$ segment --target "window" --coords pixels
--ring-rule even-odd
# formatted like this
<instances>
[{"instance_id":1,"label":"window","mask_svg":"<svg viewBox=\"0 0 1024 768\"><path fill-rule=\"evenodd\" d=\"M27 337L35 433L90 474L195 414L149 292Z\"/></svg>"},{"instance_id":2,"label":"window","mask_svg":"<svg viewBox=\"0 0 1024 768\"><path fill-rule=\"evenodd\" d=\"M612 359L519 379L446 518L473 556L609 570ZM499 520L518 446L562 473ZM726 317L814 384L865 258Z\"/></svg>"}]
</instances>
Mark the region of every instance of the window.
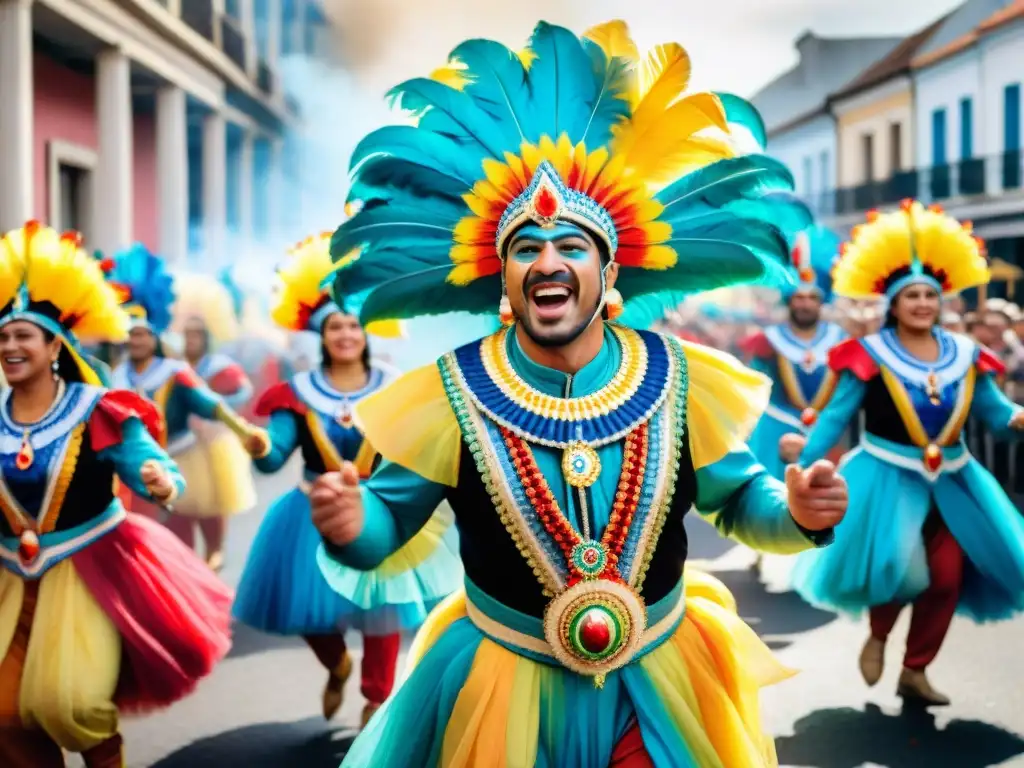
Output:
<instances>
[{"instance_id":1,"label":"window","mask_svg":"<svg viewBox=\"0 0 1024 768\"><path fill-rule=\"evenodd\" d=\"M813 164L813 160L810 156L803 159L803 178L802 183L804 195L809 197L814 192Z\"/></svg>"},{"instance_id":2,"label":"window","mask_svg":"<svg viewBox=\"0 0 1024 768\"><path fill-rule=\"evenodd\" d=\"M1020 116L1021 100L1019 84L1005 86L1004 93L1004 149L1008 152L1020 150L1021 135Z\"/></svg>"},{"instance_id":3,"label":"window","mask_svg":"<svg viewBox=\"0 0 1024 768\"><path fill-rule=\"evenodd\" d=\"M973 121L972 100L969 96L960 100L959 105L960 127L960 160L970 160L973 156Z\"/></svg>"},{"instance_id":4,"label":"window","mask_svg":"<svg viewBox=\"0 0 1024 768\"><path fill-rule=\"evenodd\" d=\"M932 128L931 132L932 148L932 165L936 167L946 165L947 161L946 146L946 111L943 107L942 109L937 109L932 112Z\"/></svg>"},{"instance_id":5,"label":"window","mask_svg":"<svg viewBox=\"0 0 1024 768\"><path fill-rule=\"evenodd\" d=\"M873 134L863 134L862 139L863 184L871 184L874 180L874 138Z\"/></svg>"},{"instance_id":6,"label":"window","mask_svg":"<svg viewBox=\"0 0 1024 768\"><path fill-rule=\"evenodd\" d=\"M898 122L890 124L889 138L890 146L890 175L896 175L902 168L902 124Z\"/></svg>"},{"instance_id":7,"label":"window","mask_svg":"<svg viewBox=\"0 0 1024 768\"><path fill-rule=\"evenodd\" d=\"M87 228L86 215L86 186L88 171L82 168L60 162L58 166L59 192L60 205L56 225L59 231L73 230L80 232Z\"/></svg>"}]
</instances>

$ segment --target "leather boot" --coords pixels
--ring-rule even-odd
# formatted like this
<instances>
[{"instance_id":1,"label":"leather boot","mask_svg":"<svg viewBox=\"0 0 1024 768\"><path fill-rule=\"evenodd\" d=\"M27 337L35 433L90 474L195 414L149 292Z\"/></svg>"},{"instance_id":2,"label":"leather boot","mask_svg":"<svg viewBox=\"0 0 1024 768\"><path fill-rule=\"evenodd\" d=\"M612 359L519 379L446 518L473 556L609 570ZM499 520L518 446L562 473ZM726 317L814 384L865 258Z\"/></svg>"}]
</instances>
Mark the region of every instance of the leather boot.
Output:
<instances>
[{"instance_id":1,"label":"leather boot","mask_svg":"<svg viewBox=\"0 0 1024 768\"><path fill-rule=\"evenodd\" d=\"M369 721L381 706L379 703L368 702L364 707L362 713L360 730L365 729Z\"/></svg>"},{"instance_id":2,"label":"leather boot","mask_svg":"<svg viewBox=\"0 0 1024 768\"><path fill-rule=\"evenodd\" d=\"M899 679L897 694L905 699L919 702L929 706L946 706L950 704L950 699L933 688L927 678L923 670L912 670L904 668Z\"/></svg>"},{"instance_id":3,"label":"leather boot","mask_svg":"<svg viewBox=\"0 0 1024 768\"><path fill-rule=\"evenodd\" d=\"M352 660L346 651L341 662L336 670L329 673L328 679L323 694L323 714L326 720L331 720L340 708L343 702L344 686L352 671Z\"/></svg>"},{"instance_id":4,"label":"leather boot","mask_svg":"<svg viewBox=\"0 0 1024 768\"><path fill-rule=\"evenodd\" d=\"M865 682L869 687L874 686L881 678L884 668L884 662L885 642L870 635L862 650L859 659L860 671Z\"/></svg>"}]
</instances>

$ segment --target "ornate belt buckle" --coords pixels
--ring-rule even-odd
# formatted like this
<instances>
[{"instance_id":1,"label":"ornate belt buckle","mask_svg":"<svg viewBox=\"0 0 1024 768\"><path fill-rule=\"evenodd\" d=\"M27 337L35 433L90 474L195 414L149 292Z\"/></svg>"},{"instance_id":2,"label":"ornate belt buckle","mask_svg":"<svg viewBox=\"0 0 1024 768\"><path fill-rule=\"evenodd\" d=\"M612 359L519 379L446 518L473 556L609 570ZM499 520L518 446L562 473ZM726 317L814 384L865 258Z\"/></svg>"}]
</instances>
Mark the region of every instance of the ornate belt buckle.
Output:
<instances>
[{"instance_id":1,"label":"ornate belt buckle","mask_svg":"<svg viewBox=\"0 0 1024 768\"><path fill-rule=\"evenodd\" d=\"M557 660L565 667L579 674L594 677L596 687L601 687L607 674L628 664L638 649L646 624L646 608L642 599L627 584L606 579L580 581L552 600L546 608L544 624L545 636Z\"/></svg>"}]
</instances>

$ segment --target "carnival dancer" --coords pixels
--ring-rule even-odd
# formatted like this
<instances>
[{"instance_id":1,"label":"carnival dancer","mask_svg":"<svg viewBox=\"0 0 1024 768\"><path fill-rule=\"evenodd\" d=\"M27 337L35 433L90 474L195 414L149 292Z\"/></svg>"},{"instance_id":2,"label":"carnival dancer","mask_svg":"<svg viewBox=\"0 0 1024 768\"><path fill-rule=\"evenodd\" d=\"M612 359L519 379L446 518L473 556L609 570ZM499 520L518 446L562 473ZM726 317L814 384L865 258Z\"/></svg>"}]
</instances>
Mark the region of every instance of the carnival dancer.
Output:
<instances>
[{"instance_id":1,"label":"carnival dancer","mask_svg":"<svg viewBox=\"0 0 1024 768\"><path fill-rule=\"evenodd\" d=\"M127 358L114 369L112 379L114 387L137 392L155 403L162 417L161 442L173 459L195 443L195 435L188 423L192 416L222 423L253 451L262 443L261 454L269 450L269 440L265 432L239 417L223 397L210 390L199 375L185 362L165 356L161 336L171 321L171 307L174 301L173 278L165 269L163 261L139 243L103 263L109 270L106 278L122 292L125 308L131 317ZM144 499L132 497L128 501L131 511L154 517L165 517L169 526L187 543L192 540L193 520L176 514L167 516ZM178 502L188 508L191 497L187 494Z\"/></svg>"},{"instance_id":2,"label":"carnival dancer","mask_svg":"<svg viewBox=\"0 0 1024 768\"><path fill-rule=\"evenodd\" d=\"M147 432L160 419L151 404L131 392L105 390L82 353L77 336L90 341L121 341L130 322L96 261L80 249L78 235L62 235L32 222L4 236L0 245L0 362L10 386L0 399L0 697L0 764L8 768L52 768L66 765L62 750L82 753L87 768L122 768L125 763L118 714L164 707L188 694L226 653L230 644L230 591L165 528L126 512L112 491L115 477L155 504L169 505L180 495L184 484L172 461Z\"/></svg>"},{"instance_id":3,"label":"carnival dancer","mask_svg":"<svg viewBox=\"0 0 1024 768\"><path fill-rule=\"evenodd\" d=\"M419 628L431 609L460 586L462 575L451 511L445 504L410 542L371 572L358 571L328 560L318 566L317 554L321 539L311 520L308 493L312 481L326 471L337 471L345 461L353 462L362 477L368 476L377 454L352 422L352 406L384 385L390 374L372 361L366 333L356 317L341 310L321 285L334 269L329 250L330 232L297 245L280 274L282 286L272 310L273 320L288 331L317 333L321 340L321 365L313 370L299 373L266 391L257 402L256 412L269 417L272 452L255 463L260 472L277 472L298 449L304 462L303 481L271 505L254 540L239 586L233 614L242 622L268 633L303 636L329 674L323 693L323 715L330 720L342 704L343 687L352 665L343 634L347 628L363 632L361 691L366 700L362 720L364 724L392 692L400 646L400 631ZM368 331L393 337L396 323L378 323Z\"/></svg>"},{"instance_id":4,"label":"carnival dancer","mask_svg":"<svg viewBox=\"0 0 1024 768\"><path fill-rule=\"evenodd\" d=\"M188 423L195 440L190 446L174 455L189 490L175 508L175 513L180 516L175 528L188 546L194 546L194 527L198 525L204 541L207 563L215 572L223 568L223 547L228 519L255 506L257 500L250 457L243 446L224 424L193 416ZM181 334L185 359L211 391L223 397L225 403L237 413L252 398L253 388L243 368L228 356L213 349L237 337L238 331L234 300L220 281L200 275L184 275L175 280L176 298L171 329Z\"/></svg>"},{"instance_id":5,"label":"carnival dancer","mask_svg":"<svg viewBox=\"0 0 1024 768\"><path fill-rule=\"evenodd\" d=\"M987 283L990 276L981 242L971 236L971 229L941 212L907 201L896 213L870 214L867 224L856 228L834 272L836 294L858 298L884 297L889 303L886 325L880 332L844 342L832 351L829 365L840 378L835 393L810 434L800 460L805 467L824 454L857 412L863 410L866 424L858 447L845 458L842 473L851 487L850 510L830 549L799 556L794 572L794 587L810 603L853 613L870 609L870 635L860 655L860 669L867 684L876 685L882 674L886 641L904 605L914 605L898 692L905 698L941 705L950 700L931 686L925 671L936 656L956 611L977 621L1004 619L1024 608L1024 522L997 482L969 453L960 434L969 414L1002 436L1024 428L1024 413L1003 396L993 378L1003 371L1000 360L968 338L939 328L940 296Z\"/></svg>"},{"instance_id":6,"label":"carnival dancer","mask_svg":"<svg viewBox=\"0 0 1024 768\"><path fill-rule=\"evenodd\" d=\"M802 445L784 441L785 436L806 434L835 387L835 377L827 366L827 353L847 335L839 325L822 319L822 307L831 302L831 266L838 254L839 238L827 229L817 226L799 234L793 249L794 284L782 293L790 316L786 322L770 326L745 341L744 350L751 358L751 367L770 377L773 383L771 399L750 440L751 451L775 478L783 479L786 465L795 461Z\"/></svg>"},{"instance_id":7,"label":"carnival dancer","mask_svg":"<svg viewBox=\"0 0 1024 768\"><path fill-rule=\"evenodd\" d=\"M760 468L743 441L768 400L768 381L721 352L602 321L623 311L623 299L658 299L672 307L685 293L783 275L788 233L809 226L807 210L784 194L793 180L780 163L760 155L737 156L729 140L729 115L763 134L752 107L734 97L685 93L691 63L680 45L661 45L641 64L624 23L613 21L579 38L568 30L540 22L522 55L496 42L473 40L456 47L448 68L398 86L394 95L421 114L417 126L383 128L364 139L353 158L353 191L364 207L334 234L335 256L361 249L338 273L333 288L344 297L368 291L360 315L365 322L463 310L501 315L509 327L405 375L356 406L355 419L384 460L362 487L352 465L318 479L310 498L328 559L356 568L373 569L420 529L442 498L451 502L459 529L466 589L439 608L417 637L411 674L355 742L344 765L384 767L462 766L775 766L773 741L761 731L757 689L789 675L738 616L727 590L710 576L683 571L687 544L682 518L691 505L715 517L719 530L753 546L786 553L825 543L845 508L845 486L827 462L787 474L788 489Z\"/></svg>"}]
</instances>

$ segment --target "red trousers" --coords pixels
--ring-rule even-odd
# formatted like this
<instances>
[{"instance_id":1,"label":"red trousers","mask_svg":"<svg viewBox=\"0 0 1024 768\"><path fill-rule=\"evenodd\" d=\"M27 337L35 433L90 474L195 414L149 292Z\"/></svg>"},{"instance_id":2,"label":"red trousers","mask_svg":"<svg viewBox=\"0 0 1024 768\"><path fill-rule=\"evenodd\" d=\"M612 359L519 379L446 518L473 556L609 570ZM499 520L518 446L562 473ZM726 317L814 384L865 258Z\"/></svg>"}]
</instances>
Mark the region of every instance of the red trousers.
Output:
<instances>
[{"instance_id":1,"label":"red trousers","mask_svg":"<svg viewBox=\"0 0 1024 768\"><path fill-rule=\"evenodd\" d=\"M386 700L393 690L400 647L400 633L382 636L363 636L364 649L361 667L361 692L367 701L374 704L381 704ZM338 671L346 651L344 636L339 633L327 635L309 635L304 638L316 655L321 664L330 672Z\"/></svg>"},{"instance_id":2,"label":"red trousers","mask_svg":"<svg viewBox=\"0 0 1024 768\"><path fill-rule=\"evenodd\" d=\"M936 657L947 633L958 603L963 580L964 562L963 551L937 512L933 512L925 527L925 541L930 580L929 588L913 602L913 610L904 664L907 669L924 670ZM871 633L877 639L883 641L887 639L905 605L894 602L885 605L873 607L870 612Z\"/></svg>"},{"instance_id":3,"label":"red trousers","mask_svg":"<svg viewBox=\"0 0 1024 768\"><path fill-rule=\"evenodd\" d=\"M639 726L635 721L616 746L614 750L609 768L654 768L654 764L643 744Z\"/></svg>"}]
</instances>

